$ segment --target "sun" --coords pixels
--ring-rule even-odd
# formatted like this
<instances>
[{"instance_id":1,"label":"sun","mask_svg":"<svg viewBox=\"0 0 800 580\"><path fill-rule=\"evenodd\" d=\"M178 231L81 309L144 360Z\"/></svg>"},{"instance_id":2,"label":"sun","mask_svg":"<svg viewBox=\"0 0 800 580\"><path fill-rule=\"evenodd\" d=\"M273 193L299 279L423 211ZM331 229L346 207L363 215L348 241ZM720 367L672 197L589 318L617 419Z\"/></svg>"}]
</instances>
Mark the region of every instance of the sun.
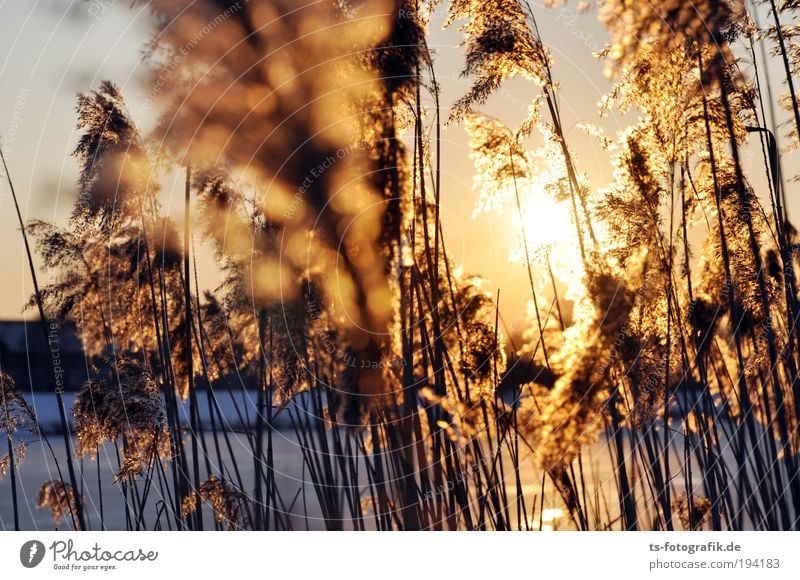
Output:
<instances>
[{"instance_id":1,"label":"sun","mask_svg":"<svg viewBox=\"0 0 800 580\"><path fill-rule=\"evenodd\" d=\"M580 288L583 271L577 234L568 201L557 201L542 188L544 187L531 183L520 192L520 201L522 208L522 219L517 211L512 219L512 234L516 237L510 257L512 263L524 263L528 259L532 267L546 271L551 269L555 278L571 289L576 291Z\"/></svg>"}]
</instances>

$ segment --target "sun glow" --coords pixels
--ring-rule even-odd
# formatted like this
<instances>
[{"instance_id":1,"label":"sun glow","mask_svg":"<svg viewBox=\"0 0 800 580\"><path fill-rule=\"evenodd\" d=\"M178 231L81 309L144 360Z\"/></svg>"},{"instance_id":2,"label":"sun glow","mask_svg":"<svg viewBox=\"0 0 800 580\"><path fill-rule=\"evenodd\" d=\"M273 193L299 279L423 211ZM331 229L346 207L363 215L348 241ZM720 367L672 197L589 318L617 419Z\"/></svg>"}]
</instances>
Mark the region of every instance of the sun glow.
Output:
<instances>
[{"instance_id":1,"label":"sun glow","mask_svg":"<svg viewBox=\"0 0 800 580\"><path fill-rule=\"evenodd\" d=\"M529 525L534 529L539 529L542 531L554 531L558 529L560 521L564 515L564 510L559 508L545 508L540 515L530 519Z\"/></svg>"},{"instance_id":2,"label":"sun glow","mask_svg":"<svg viewBox=\"0 0 800 580\"><path fill-rule=\"evenodd\" d=\"M578 290L583 272L577 234L568 201L557 201L540 186L531 183L521 194L522 212L522 221L517 211L512 220L512 230L515 241L510 257L511 262L524 264L527 259L533 267L542 269L546 272L550 267L555 278L566 285L572 295Z\"/></svg>"}]
</instances>

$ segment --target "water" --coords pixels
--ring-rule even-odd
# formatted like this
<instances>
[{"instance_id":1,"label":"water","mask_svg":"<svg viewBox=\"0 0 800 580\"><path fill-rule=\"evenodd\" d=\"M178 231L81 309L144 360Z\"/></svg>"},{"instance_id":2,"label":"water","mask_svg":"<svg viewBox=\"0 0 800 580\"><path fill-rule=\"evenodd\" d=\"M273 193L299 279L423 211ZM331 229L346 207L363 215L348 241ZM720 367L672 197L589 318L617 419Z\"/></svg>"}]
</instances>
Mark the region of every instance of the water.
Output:
<instances>
[{"instance_id":1,"label":"water","mask_svg":"<svg viewBox=\"0 0 800 580\"><path fill-rule=\"evenodd\" d=\"M15 442L26 441L26 458L18 469L17 482L20 528L29 530L68 528L69 522L54 523L49 510L36 508L38 492L43 482L60 479L57 464L66 483L69 479L55 395L47 393L34 393L27 397L36 410L37 417L52 446L52 451L41 436L18 432ZM96 461L86 457L75 461L89 527L95 529L126 530L126 502L122 486L114 483L114 475L118 469L117 448L108 443L100 447ZM325 529L312 485L306 484L305 503L301 501L304 480L309 480L303 465L302 451L293 431L287 425L288 417L285 413L278 416L273 434L274 474L279 494L287 504L286 515L297 528L305 529L305 513L309 516L309 529ZM208 431L201 433L208 452L207 459L212 474L224 473L233 482L235 478L232 468L231 451L240 471L245 490L252 493L255 467L251 447L245 432L255 421L256 393L243 391L234 394L217 393L217 401L228 430L228 443L220 436L223 467L217 457L212 434ZM8 474L0 483L0 530L13 529L13 504L10 478ZM153 485L146 500L147 527L152 529L155 524L155 515L163 504L172 505L172 501L162 493L160 486ZM198 392L201 425L210 426L210 414L206 392ZM206 460L200 448L201 481L207 478ZM183 424L189 425L188 404L180 407ZM70 410L75 394L64 393L64 405ZM188 436L184 439L191 472L191 449ZM172 477L170 463L165 463L165 475L169 483ZM205 509L206 526L214 527L209 510ZM297 497L294 505L288 510L292 500Z\"/></svg>"},{"instance_id":2,"label":"water","mask_svg":"<svg viewBox=\"0 0 800 580\"><path fill-rule=\"evenodd\" d=\"M69 522L54 523L48 509L36 509L38 491L44 481L60 479L53 453L62 469L63 481L69 481L55 400L52 394L37 393L30 399L53 447L52 453L42 437L22 434L17 439L27 441L27 457L20 467L17 481L20 527L27 530L69 528ZM274 471L276 487L283 506L280 511L293 529L321 530L326 528L314 487L303 459L303 449L288 421L288 412L279 414L273 434ZM213 436L208 430L201 434L208 451L207 463L201 452L200 471L201 480L206 480L208 472L224 475L227 480L236 481L231 454L238 468L245 492L252 497L255 467L251 444L245 433L255 421L256 393L239 392L234 395L218 393L218 403L228 430L228 442L219 437L223 466L218 459ZM117 451L113 443L100 447L96 462L85 457L76 461L88 525L91 529L126 530L126 501L122 486L113 482L118 467ZM617 520L619 513L615 469L608 452L607 442L603 440L585 448L583 455L588 503L592 505L587 515L591 527L602 527L602 523ZM573 525L561 510L564 505L549 479L544 477L544 502L542 498L542 478L529 455L521 458L520 477L530 519L529 528L568 529ZM145 501L145 528L166 527L174 523L164 515L156 522L156 513L164 513L163 507L174 502L163 493L156 477ZM0 482L0 530L13 529L13 505L9 475ZM680 452L684 441L678 435L673 445L673 489L679 494L684 491ZM516 525L516 487L510 462L505 458L508 496L511 520ZM639 490L636 502L641 508L641 522L644 527L653 510L653 498ZM198 399L202 425L208 426L210 418L206 393L199 392ZM365 465L359 464L361 498L368 497ZM204 528L213 529L211 509L204 509ZM171 490L171 464L165 463L166 490ZM187 405L180 408L184 424L189 425ZM351 527L349 512L345 507L343 528ZM189 439L185 437L186 451L192 473ZM73 396L65 394L65 404L71 408ZM695 491L702 494L701 482L697 481ZM138 494L145 493L140 481ZM374 527L367 515L367 527ZM694 473L701 474L695 465ZM127 505L133 509L130 498Z\"/></svg>"},{"instance_id":3,"label":"water","mask_svg":"<svg viewBox=\"0 0 800 580\"><path fill-rule=\"evenodd\" d=\"M96 462L87 458L76 461L76 468L83 476L81 483L86 515L91 529L101 529L100 491L102 486L103 508L103 523L106 530L126 530L125 503L122 487L113 481L117 466L116 452L113 445L107 444L101 447ZM49 509L36 509L37 494L43 482L59 478L53 456L42 440L35 440L28 443L26 459L19 469L17 482L20 510L20 528L30 530L69 528L69 522L65 521L58 525L52 520ZM301 451L295 438L287 431L281 430L274 433L275 480L282 498L289 503L303 487L304 474ZM243 434L233 433L228 436L247 490L252 490L254 465L249 444ZM0 530L13 529L13 509L10 476L6 477L0 484ZM155 526L155 515L163 502L171 506L171 500L163 495L158 485L153 485L146 506L146 523L149 530ZM310 483L306 491L306 508L311 516L310 529L325 529ZM68 477L61 436L50 438L65 481ZM296 528L305 529L302 519L304 507L296 502L288 515ZM205 439L210 451L209 460L213 473L220 473L220 466L213 451L213 438L206 432ZM223 449L223 460L229 470L231 465L227 454ZM201 463L201 479L206 479L205 462ZM206 526L213 528L208 509L206 513ZM166 477L171 481L170 465L165 463ZM192 454L187 444L187 456Z\"/></svg>"}]
</instances>

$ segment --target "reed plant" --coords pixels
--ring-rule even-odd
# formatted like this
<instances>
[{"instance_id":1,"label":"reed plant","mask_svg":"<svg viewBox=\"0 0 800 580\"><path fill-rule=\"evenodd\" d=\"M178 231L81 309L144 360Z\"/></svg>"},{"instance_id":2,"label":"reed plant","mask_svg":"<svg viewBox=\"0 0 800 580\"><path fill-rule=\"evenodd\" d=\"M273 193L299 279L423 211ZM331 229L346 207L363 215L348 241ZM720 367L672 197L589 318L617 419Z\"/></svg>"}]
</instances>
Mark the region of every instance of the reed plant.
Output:
<instances>
[{"instance_id":1,"label":"reed plant","mask_svg":"<svg viewBox=\"0 0 800 580\"><path fill-rule=\"evenodd\" d=\"M794 78L799 62L794 2L602 2L599 10L610 40L603 54L614 83L599 113L639 114L635 122L613 137L587 122L614 171L606 188L594 187L567 137L557 72L534 8L524 0L411 0L235 3L218 0L184 2L150 1L159 25L149 53L157 73L162 117L152 134L141 135L117 86L107 82L78 99L80 181L74 211L66 228L38 221L20 225L54 282L39 288L32 255L33 306L43 320L75 320L91 365L89 379L75 398L71 426L61 411L68 475L43 484L38 502L77 529L105 528L109 512L121 509L126 529L531 530L557 526L581 530L797 529L800 518L800 343L796 232L788 216L785 144L796 144L800 126ZM499 213L519 231L513 263L524 271L531 293L523 335L504 329L500 295L454 262L442 223L445 125L465 127L475 167L476 213ZM426 41L438 10L462 33L467 91L448 111L443 104L435 54ZM0 426L8 435L0 476L11 472L15 525L19 526L16 472L25 452L14 440L21 418L35 422L34 412L3 374ZM513 79L527 81L530 110L517 128L480 110L505 83ZM184 174L183 236L158 202L162 176L179 168ZM207 290L198 284L195 244L211 244L223 283ZM785 114L775 110L768 61L778 57L785 75ZM82 459L100 460L101 450L114 460L113 490ZM302 470L299 486L285 485L291 465ZM278 452L286 438L293 442L291 458ZM98 499L88 494L88 480L97 479ZM746 151L757 151L760 163L745 162ZM789 133L775 123L786 115Z\"/></svg>"}]
</instances>

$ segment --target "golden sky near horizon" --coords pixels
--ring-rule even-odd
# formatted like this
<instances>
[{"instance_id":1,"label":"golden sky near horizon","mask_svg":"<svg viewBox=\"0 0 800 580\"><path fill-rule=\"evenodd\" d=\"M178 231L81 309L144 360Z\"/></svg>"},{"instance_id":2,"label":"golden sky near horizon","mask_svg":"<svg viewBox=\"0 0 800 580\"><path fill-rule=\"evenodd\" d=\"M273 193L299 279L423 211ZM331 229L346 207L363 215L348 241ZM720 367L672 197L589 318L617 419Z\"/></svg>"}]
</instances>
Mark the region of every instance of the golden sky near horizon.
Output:
<instances>
[{"instance_id":1,"label":"golden sky near horizon","mask_svg":"<svg viewBox=\"0 0 800 580\"><path fill-rule=\"evenodd\" d=\"M145 130L153 124L155 110L148 98L152 84L149 65L141 56L153 28L147 8L113 0L36 0L16 2L0 1L0 56L0 123L3 146L26 219L38 218L64 225L75 198L77 165L71 154L80 135L75 128L75 93L95 88L103 80L111 80L121 87L135 121ZM448 250L467 272L487 277L485 288L493 294L500 290L502 313L511 330L519 330L530 293L525 268L508 260L516 241L511 212L471 217L478 195L472 191L473 169L464 128L452 125L442 132L442 217ZM543 38L554 56L554 75L561 85L561 105L567 136L578 157L580 170L587 173L594 188L606 186L611 176L607 158L599 144L576 125L582 121L601 125L610 136L636 121L634 116L600 119L597 103L610 87L603 64L591 55L603 45L605 35L593 12L578 16L571 7L552 9L533 3ZM0 318L19 318L31 291L30 278L6 181L0 184L0 271L4 273L0 291ZM458 77L463 64L457 27L442 31L443 14L441 8L431 27L430 45L436 52L436 74L442 86L443 103L448 106L467 91L469 81ZM521 120L538 88L521 80L507 83L482 110L513 126ZM162 198L166 211L180 223L183 218L183 181L179 174L164 183ZM200 272L202 286L214 287L216 279L209 249L201 249ZM47 274L42 272L42 282L47 283Z\"/></svg>"}]
</instances>

